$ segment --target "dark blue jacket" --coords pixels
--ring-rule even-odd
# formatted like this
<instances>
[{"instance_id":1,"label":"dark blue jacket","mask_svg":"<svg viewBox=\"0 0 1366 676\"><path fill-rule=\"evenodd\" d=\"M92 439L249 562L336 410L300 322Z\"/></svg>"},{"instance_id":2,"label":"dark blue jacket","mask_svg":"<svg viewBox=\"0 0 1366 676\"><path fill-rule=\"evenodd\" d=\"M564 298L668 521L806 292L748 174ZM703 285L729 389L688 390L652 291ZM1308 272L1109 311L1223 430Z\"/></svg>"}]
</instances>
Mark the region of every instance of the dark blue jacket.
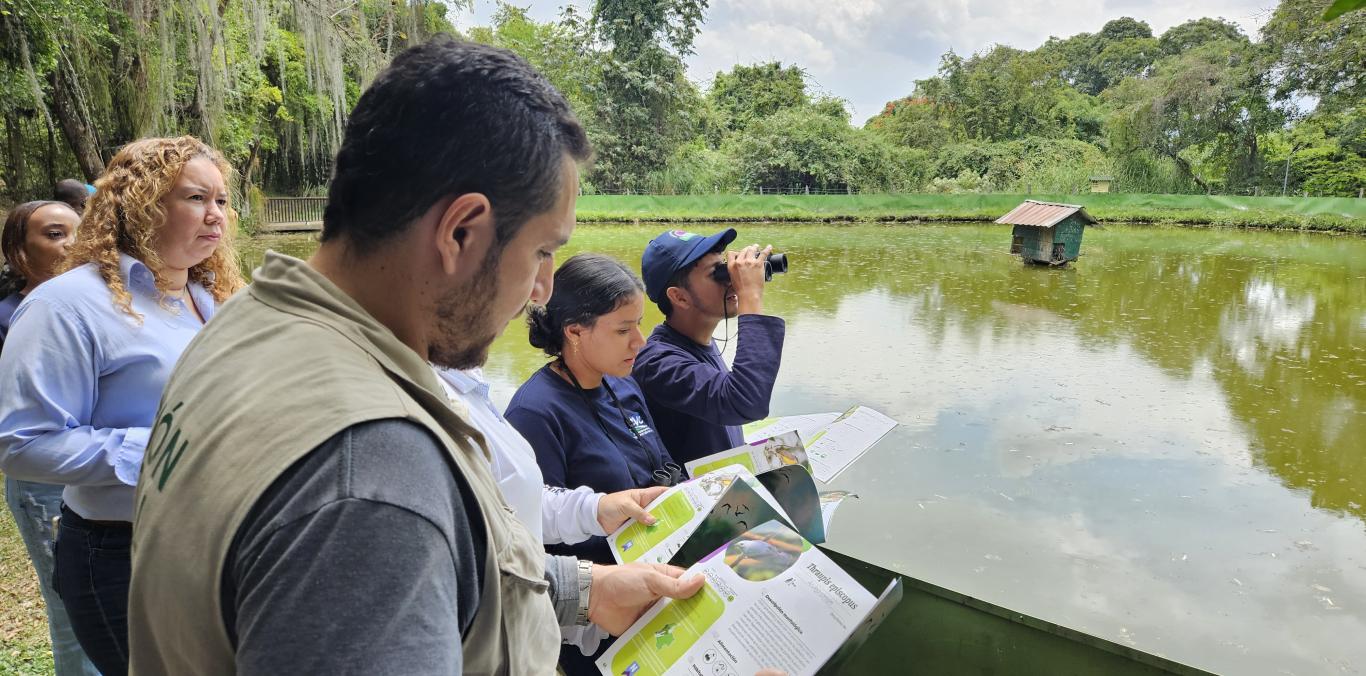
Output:
<instances>
[{"instance_id":1,"label":"dark blue jacket","mask_svg":"<svg viewBox=\"0 0 1366 676\"><path fill-rule=\"evenodd\" d=\"M604 385L580 392L546 365L534 373L516 392L505 413L505 418L527 439L534 451L546 486L571 488L587 486L598 492L608 493L655 485L652 472L671 460L656 430L638 386L629 378L604 377ZM603 537L596 537L577 545L547 547L553 553L570 554L602 563L615 563ZM617 397L621 408L614 403L606 388ZM628 423L640 437L639 443L628 428Z\"/></svg>"},{"instance_id":2,"label":"dark blue jacket","mask_svg":"<svg viewBox=\"0 0 1366 676\"><path fill-rule=\"evenodd\" d=\"M779 369L786 324L778 317L748 314L739 316L733 368L728 370L715 344L701 345L666 324L657 326L637 358L632 376L642 391L666 447L677 462L681 463L744 444L740 425L768 417L771 396Z\"/></svg>"}]
</instances>

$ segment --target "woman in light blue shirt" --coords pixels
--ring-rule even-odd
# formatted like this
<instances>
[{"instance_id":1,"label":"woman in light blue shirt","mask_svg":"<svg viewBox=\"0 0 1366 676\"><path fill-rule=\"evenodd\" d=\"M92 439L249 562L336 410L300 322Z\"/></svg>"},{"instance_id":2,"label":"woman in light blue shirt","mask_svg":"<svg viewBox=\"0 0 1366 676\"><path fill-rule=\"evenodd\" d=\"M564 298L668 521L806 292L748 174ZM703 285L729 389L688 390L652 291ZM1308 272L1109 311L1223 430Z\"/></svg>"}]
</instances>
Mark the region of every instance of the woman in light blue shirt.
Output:
<instances>
[{"instance_id":1,"label":"woman in light blue shirt","mask_svg":"<svg viewBox=\"0 0 1366 676\"><path fill-rule=\"evenodd\" d=\"M64 485L62 515L57 539L54 583L82 647L102 674L124 674L127 670L127 604L134 488L162 389L181 352L223 301L244 284L230 243L237 221L228 203L229 166L219 153L192 137L138 140L122 148L96 183L67 262L70 269L31 292L19 306L0 356L0 381L11 385L0 391L0 470L18 479Z\"/></svg>"},{"instance_id":2,"label":"woman in light blue shirt","mask_svg":"<svg viewBox=\"0 0 1366 676\"><path fill-rule=\"evenodd\" d=\"M35 201L22 204L9 211L0 240L6 267L0 277L0 351L14 312L22 300L39 285L55 276L76 234L80 216L72 207L61 201ZM60 511L62 485L23 481L7 476L5 480L6 501L36 573L45 606L56 676L100 676L86 657L75 636L61 601L52 586L54 526L52 521Z\"/></svg>"}]
</instances>

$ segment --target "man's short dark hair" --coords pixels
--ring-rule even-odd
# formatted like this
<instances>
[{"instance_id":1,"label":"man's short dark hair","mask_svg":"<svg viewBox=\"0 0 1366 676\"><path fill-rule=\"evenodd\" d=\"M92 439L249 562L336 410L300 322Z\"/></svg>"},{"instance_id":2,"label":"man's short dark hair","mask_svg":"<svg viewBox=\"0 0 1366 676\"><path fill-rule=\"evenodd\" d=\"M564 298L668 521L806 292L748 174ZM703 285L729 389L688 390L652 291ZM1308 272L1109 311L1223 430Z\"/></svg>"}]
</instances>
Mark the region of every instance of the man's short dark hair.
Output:
<instances>
[{"instance_id":1,"label":"man's short dark hair","mask_svg":"<svg viewBox=\"0 0 1366 676\"><path fill-rule=\"evenodd\" d=\"M85 183L75 179L62 179L55 184L54 191L54 200L66 203L80 214L83 210L89 194Z\"/></svg>"},{"instance_id":2,"label":"man's short dark hair","mask_svg":"<svg viewBox=\"0 0 1366 676\"><path fill-rule=\"evenodd\" d=\"M333 169L321 240L345 237L363 251L403 232L442 197L478 192L489 198L496 221L498 246L505 245L528 219L550 209L559 196L564 157L585 161L591 150L585 132L561 94L523 59L504 49L452 39L444 35L400 53L361 96L351 116Z\"/></svg>"}]
</instances>

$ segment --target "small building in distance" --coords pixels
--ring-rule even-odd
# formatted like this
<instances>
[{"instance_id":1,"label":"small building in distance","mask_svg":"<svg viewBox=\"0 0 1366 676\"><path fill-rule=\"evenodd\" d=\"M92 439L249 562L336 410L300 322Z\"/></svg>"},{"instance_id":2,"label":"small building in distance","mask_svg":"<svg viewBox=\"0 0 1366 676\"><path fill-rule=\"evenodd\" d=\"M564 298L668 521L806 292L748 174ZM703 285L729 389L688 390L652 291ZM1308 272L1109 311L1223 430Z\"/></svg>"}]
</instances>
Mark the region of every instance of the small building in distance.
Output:
<instances>
[{"instance_id":1,"label":"small building in distance","mask_svg":"<svg viewBox=\"0 0 1366 676\"><path fill-rule=\"evenodd\" d=\"M996 223L1013 225L1010 253L1019 255L1027 262L1060 266L1078 258L1084 230L1087 225L1098 224L1097 220L1090 216L1081 205L1074 205L1027 200L995 221Z\"/></svg>"},{"instance_id":2,"label":"small building in distance","mask_svg":"<svg viewBox=\"0 0 1366 676\"><path fill-rule=\"evenodd\" d=\"M1106 193L1110 192L1110 187L1113 180L1113 176L1099 175L1094 175L1090 177L1090 192L1095 193Z\"/></svg>"}]
</instances>

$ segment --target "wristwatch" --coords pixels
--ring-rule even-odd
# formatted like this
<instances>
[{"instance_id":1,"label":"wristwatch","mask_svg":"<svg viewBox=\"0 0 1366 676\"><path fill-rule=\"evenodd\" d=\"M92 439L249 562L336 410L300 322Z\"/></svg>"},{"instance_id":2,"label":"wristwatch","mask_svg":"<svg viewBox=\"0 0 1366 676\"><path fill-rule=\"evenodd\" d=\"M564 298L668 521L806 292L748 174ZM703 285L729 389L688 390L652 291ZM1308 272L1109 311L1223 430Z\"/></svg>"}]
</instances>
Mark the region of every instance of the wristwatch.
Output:
<instances>
[{"instance_id":1,"label":"wristwatch","mask_svg":"<svg viewBox=\"0 0 1366 676\"><path fill-rule=\"evenodd\" d=\"M586 626L590 624L589 617L589 602L591 594L593 562L580 559L577 563L579 598L576 620L576 624L580 626Z\"/></svg>"}]
</instances>

